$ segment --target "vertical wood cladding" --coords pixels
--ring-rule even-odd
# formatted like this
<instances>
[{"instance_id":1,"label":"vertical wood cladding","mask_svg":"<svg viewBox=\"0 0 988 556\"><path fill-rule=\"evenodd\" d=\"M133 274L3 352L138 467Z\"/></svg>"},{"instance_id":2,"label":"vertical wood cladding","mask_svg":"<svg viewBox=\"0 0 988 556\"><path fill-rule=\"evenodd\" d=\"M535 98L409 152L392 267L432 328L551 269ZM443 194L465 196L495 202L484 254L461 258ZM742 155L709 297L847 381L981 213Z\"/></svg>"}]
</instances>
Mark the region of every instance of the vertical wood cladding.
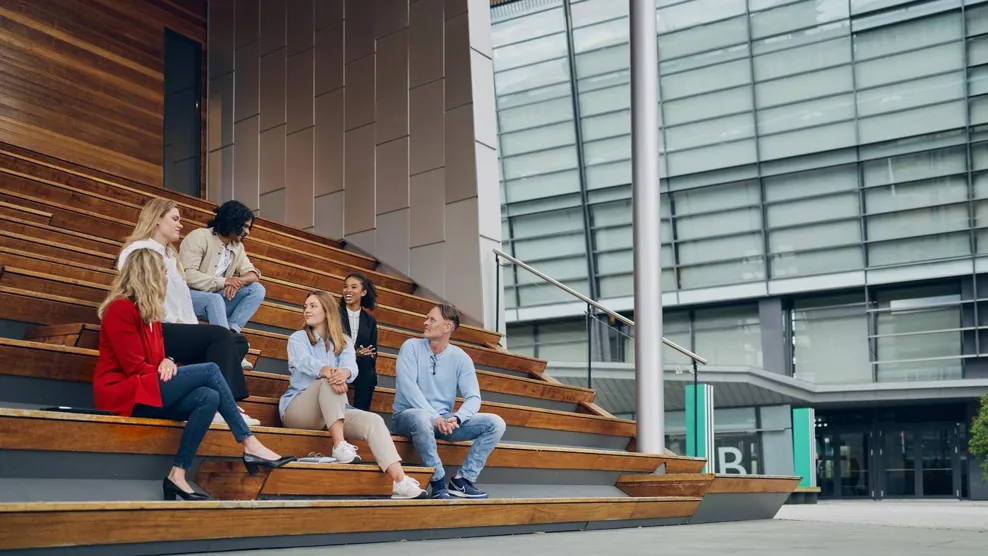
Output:
<instances>
[{"instance_id":1,"label":"vertical wood cladding","mask_svg":"<svg viewBox=\"0 0 988 556\"><path fill-rule=\"evenodd\" d=\"M207 0L0 0L0 140L28 149L134 181L160 187L162 183L164 94L164 28L168 28L205 44Z\"/></svg>"}]
</instances>

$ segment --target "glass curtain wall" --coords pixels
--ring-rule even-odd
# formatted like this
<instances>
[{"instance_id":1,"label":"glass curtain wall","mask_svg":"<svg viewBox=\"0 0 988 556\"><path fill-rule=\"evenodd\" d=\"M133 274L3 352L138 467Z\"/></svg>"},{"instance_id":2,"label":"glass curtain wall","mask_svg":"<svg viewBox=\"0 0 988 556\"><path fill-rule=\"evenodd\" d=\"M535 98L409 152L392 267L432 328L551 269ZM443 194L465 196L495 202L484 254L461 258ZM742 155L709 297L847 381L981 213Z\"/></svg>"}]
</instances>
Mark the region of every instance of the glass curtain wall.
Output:
<instances>
[{"instance_id":1,"label":"glass curtain wall","mask_svg":"<svg viewBox=\"0 0 988 556\"><path fill-rule=\"evenodd\" d=\"M663 288L672 292L807 277L789 290L806 292L827 287L830 274L944 263L926 270L925 277L956 275L947 263L988 253L988 67L988 2L965 0L900 1L894 0L659 0L658 12L661 113L662 228ZM632 295L628 16L626 0L524 0L492 8L494 59L503 174L505 246L516 256L585 293L609 300ZM531 285L506 276L507 307L530 307L562 301L550 295L533 295Z\"/></svg>"}]
</instances>

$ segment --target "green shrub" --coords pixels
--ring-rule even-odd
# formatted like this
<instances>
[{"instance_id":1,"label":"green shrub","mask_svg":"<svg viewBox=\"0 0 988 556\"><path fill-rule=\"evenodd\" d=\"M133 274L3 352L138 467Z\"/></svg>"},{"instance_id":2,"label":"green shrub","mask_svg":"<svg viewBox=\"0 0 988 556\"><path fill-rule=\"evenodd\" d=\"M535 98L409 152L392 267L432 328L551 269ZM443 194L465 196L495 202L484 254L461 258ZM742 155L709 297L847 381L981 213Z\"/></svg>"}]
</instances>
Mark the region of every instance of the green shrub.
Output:
<instances>
[{"instance_id":1,"label":"green shrub","mask_svg":"<svg viewBox=\"0 0 988 556\"><path fill-rule=\"evenodd\" d=\"M981 406L979 414L975 418L973 422L969 444L969 451L971 455L980 461L984 479L988 482L988 394L981 399Z\"/></svg>"}]
</instances>

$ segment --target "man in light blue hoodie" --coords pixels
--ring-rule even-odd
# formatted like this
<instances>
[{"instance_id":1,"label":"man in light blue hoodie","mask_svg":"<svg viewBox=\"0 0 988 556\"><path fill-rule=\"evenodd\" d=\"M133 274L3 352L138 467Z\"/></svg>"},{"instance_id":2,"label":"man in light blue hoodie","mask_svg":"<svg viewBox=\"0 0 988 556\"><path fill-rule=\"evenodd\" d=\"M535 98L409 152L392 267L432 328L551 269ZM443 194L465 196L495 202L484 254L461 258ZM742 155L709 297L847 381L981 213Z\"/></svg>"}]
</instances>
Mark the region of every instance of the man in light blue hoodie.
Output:
<instances>
[{"instance_id":1,"label":"man in light blue hoodie","mask_svg":"<svg viewBox=\"0 0 988 556\"><path fill-rule=\"evenodd\" d=\"M473 362L461 348L450 344L450 337L459 324L459 312L452 305L442 304L432 309L425 320L423 338L406 340L400 349L396 369L396 392L393 408L392 430L397 434L410 437L424 465L436 468L430 483L432 498L447 499L452 495L460 498L483 499L489 496L474 486L489 456L505 432L505 421L498 415L478 413L481 403L480 390ZM474 441L455 477L446 485L444 468L437 451L436 438L452 441ZM457 388L464 399L460 408L453 412Z\"/></svg>"}]
</instances>

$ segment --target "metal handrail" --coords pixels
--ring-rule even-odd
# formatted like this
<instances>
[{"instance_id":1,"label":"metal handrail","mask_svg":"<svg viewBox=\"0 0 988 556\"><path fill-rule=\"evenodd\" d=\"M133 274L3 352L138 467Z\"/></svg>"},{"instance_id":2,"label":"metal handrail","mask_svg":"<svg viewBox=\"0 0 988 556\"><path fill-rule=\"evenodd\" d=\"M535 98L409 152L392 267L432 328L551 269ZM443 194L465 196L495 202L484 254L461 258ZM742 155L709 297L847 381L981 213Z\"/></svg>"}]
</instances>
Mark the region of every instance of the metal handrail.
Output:
<instances>
[{"instance_id":1,"label":"metal handrail","mask_svg":"<svg viewBox=\"0 0 988 556\"><path fill-rule=\"evenodd\" d=\"M633 328L636 324L632 320L609 309L597 302L571 288L548 276L527 264L504 252L494 247L493 251L497 256L501 257L531 273L552 285L568 293L600 311ZM695 362L706 365L708 361L704 358L677 344L663 337L662 340L663 344L690 358Z\"/></svg>"}]
</instances>

